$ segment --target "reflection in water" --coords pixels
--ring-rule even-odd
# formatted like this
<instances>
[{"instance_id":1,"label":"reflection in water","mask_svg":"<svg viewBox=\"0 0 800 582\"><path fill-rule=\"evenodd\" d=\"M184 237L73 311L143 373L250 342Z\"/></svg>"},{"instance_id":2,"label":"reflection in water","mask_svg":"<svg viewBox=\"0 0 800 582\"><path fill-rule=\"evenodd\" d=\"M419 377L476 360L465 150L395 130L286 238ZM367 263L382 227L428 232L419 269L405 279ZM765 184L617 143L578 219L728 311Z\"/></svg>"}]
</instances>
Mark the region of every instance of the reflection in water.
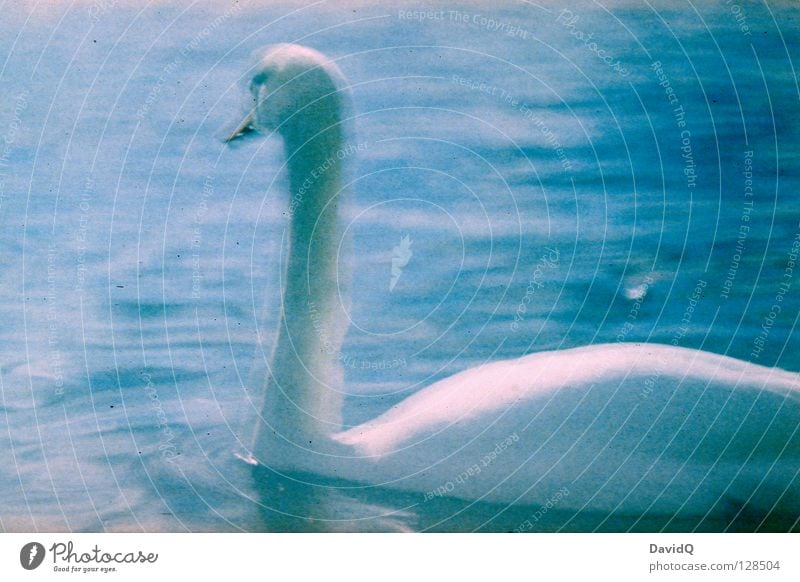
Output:
<instances>
[{"instance_id":1,"label":"reflection in water","mask_svg":"<svg viewBox=\"0 0 800 582\"><path fill-rule=\"evenodd\" d=\"M525 533L532 532L783 532L792 530L794 519L788 513L766 510L725 499L722 508L712 516L669 514L662 515L608 514L597 512L564 511L558 507L558 492L543 506L530 507L466 501L454 498L425 496L301 473L281 474L257 464L252 470L260 505L263 531L282 532L501 532Z\"/></svg>"}]
</instances>

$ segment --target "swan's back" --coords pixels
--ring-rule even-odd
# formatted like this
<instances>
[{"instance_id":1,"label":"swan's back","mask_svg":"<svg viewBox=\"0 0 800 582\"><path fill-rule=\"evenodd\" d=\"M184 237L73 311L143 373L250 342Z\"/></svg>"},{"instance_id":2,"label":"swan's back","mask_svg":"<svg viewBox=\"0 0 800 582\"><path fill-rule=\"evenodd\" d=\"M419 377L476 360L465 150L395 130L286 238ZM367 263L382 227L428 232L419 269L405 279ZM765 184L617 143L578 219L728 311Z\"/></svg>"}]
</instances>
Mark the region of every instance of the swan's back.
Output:
<instances>
[{"instance_id":1,"label":"swan's back","mask_svg":"<svg viewBox=\"0 0 800 582\"><path fill-rule=\"evenodd\" d=\"M575 508L614 512L620 507L651 513L654 507L673 514L685 506L695 511L732 497L740 504L759 497L762 490L797 503L798 483L795 477L800 465L800 397L798 375L696 350L652 344L614 344L543 353L474 368L437 383L406 400L374 420L337 435L336 440L367 458L361 470L370 480L403 489L434 491L443 484L454 484L448 496L513 503L542 504L559 488L568 487ZM370 462L377 472L369 475Z\"/></svg>"},{"instance_id":2,"label":"swan's back","mask_svg":"<svg viewBox=\"0 0 800 582\"><path fill-rule=\"evenodd\" d=\"M593 402L629 408L665 408L670 400L688 413L694 410L697 414L702 397L737 401L745 394L748 401L760 397L773 403L786 402L787 407L797 407L800 396L800 384L797 374L753 364L707 352L657 344L605 344L529 355L520 359L496 362L467 370L439 382L406 399L376 419L340 434L337 439L369 455L384 455L437 430L444 432L472 422L478 417L522 414L530 420L541 415L559 417L567 412L579 418L596 409L587 405ZM728 417L734 410L727 410L723 416ZM538 410L529 406L535 402Z\"/></svg>"}]
</instances>

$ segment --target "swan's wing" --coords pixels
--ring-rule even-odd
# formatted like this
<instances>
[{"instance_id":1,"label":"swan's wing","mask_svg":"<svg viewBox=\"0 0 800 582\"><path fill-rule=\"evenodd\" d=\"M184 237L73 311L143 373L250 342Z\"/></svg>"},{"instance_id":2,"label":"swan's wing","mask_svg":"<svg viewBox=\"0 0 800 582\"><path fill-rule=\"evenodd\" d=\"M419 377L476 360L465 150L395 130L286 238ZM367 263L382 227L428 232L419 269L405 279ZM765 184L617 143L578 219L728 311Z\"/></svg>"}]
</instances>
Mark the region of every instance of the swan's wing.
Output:
<instances>
[{"instance_id":1,"label":"swan's wing","mask_svg":"<svg viewBox=\"0 0 800 582\"><path fill-rule=\"evenodd\" d=\"M575 510L677 512L688 507L693 520L718 503L746 505L756 499L769 510L777 498L797 496L797 472L800 467L800 404L796 374L754 365L717 355L669 346L620 344L590 347L535 355L508 362L500 362L465 371L423 390L372 421L333 437L365 458L358 467L358 479L432 496L439 495L517 504L544 504L561 490L569 495L568 505Z\"/></svg>"},{"instance_id":2,"label":"swan's wing","mask_svg":"<svg viewBox=\"0 0 800 582\"><path fill-rule=\"evenodd\" d=\"M763 367L707 352L654 344L608 344L532 355L516 360L497 362L467 370L437 383L408 398L377 418L337 435L335 440L353 447L362 455L382 456L448 431L462 438L464 429L474 434L496 424L507 427L517 424L533 426L547 419L556 426L566 423L593 430L615 433L622 424L627 433L643 433L659 419L683 425L688 436L687 422L705 424L718 433L735 433L740 422L748 419L768 423L778 409L796 410L800 399L800 376L783 370Z\"/></svg>"}]
</instances>

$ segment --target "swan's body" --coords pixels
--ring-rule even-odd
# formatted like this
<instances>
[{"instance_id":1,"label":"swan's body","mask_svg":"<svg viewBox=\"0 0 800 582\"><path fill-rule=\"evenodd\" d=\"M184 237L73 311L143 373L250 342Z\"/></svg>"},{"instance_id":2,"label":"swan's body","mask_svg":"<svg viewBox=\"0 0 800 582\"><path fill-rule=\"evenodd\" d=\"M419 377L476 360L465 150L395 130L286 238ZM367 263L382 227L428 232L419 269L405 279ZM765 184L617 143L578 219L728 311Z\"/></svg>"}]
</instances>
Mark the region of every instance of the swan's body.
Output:
<instances>
[{"instance_id":1,"label":"swan's body","mask_svg":"<svg viewBox=\"0 0 800 582\"><path fill-rule=\"evenodd\" d=\"M610 344L529 355L518 360L495 362L461 372L416 393L374 420L350 428L340 426L342 372L336 358L344 335L343 308L339 302L337 264L340 236L336 208L341 194L341 159L335 153L344 147L342 77L335 65L313 50L293 45L279 45L261 55L252 79L253 108L229 140L256 128L278 131L285 139L293 204L289 255L283 293L283 311L252 456L261 464L281 473L298 471L419 494L420 501L443 496L500 503L543 506L560 490L560 509L637 516L660 514L691 516L754 514L754 528L778 511L791 529L800 513L800 375L705 352L655 344Z\"/></svg>"}]
</instances>

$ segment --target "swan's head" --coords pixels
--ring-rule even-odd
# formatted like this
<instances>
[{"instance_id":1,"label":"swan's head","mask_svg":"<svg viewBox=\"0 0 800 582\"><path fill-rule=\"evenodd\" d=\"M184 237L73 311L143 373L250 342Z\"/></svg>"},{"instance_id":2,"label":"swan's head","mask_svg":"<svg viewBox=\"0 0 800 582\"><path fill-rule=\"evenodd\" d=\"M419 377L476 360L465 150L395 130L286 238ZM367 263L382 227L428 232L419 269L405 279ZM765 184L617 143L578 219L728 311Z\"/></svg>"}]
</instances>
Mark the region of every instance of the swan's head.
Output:
<instances>
[{"instance_id":1,"label":"swan's head","mask_svg":"<svg viewBox=\"0 0 800 582\"><path fill-rule=\"evenodd\" d=\"M345 90L344 78L337 66L321 53L308 47L291 44L280 44L259 49L254 56L255 62L250 71L245 117L224 141L229 142L253 131L277 131L285 137L294 134L313 135L341 122L343 95Z\"/></svg>"}]
</instances>

